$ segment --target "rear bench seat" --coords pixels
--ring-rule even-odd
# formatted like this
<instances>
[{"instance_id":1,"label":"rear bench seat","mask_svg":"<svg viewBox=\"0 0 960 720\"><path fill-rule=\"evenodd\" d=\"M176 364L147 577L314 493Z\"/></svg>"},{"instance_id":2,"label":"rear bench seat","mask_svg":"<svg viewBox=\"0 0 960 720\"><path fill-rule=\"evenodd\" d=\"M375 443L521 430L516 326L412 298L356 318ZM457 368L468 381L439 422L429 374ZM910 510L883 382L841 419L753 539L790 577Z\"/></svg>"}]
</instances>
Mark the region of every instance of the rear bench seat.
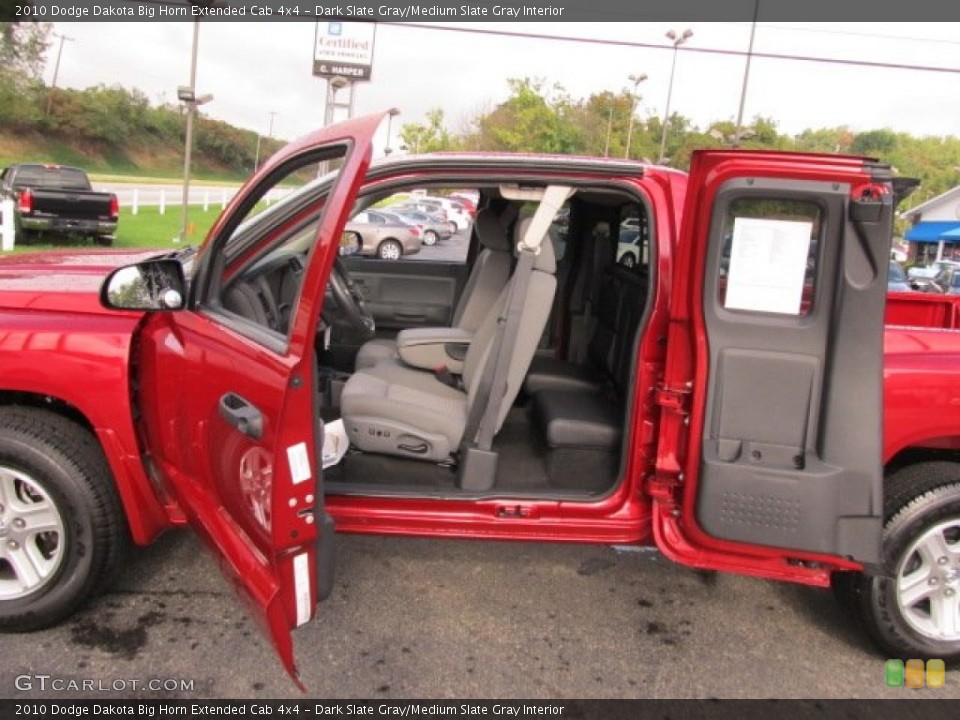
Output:
<instances>
[{"instance_id":1,"label":"rear bench seat","mask_svg":"<svg viewBox=\"0 0 960 720\"><path fill-rule=\"evenodd\" d=\"M645 307L648 283L646 275L615 265L604 272L595 307L596 326L587 348L589 366L579 365L566 361L548 358L535 358L523 387L532 398L532 420L547 448L547 470L551 484L559 488L599 491L609 487L619 466L624 417L624 403L633 368L634 339Z\"/></svg>"}]
</instances>

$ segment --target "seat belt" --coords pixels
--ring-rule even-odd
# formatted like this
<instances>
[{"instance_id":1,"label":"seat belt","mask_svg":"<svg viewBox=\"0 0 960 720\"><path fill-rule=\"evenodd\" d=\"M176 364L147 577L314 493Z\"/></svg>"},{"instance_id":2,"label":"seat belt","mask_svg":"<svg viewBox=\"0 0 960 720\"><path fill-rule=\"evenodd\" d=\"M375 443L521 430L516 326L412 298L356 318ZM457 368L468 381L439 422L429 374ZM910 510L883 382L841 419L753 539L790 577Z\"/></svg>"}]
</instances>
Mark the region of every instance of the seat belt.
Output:
<instances>
[{"instance_id":1,"label":"seat belt","mask_svg":"<svg viewBox=\"0 0 960 720\"><path fill-rule=\"evenodd\" d=\"M513 275L511 288L503 310L498 318L496 331L472 405L468 414L463 437L479 450L490 451L497 428L500 404L507 391L509 369L518 334L527 289L542 242L549 241L548 230L560 208L573 191L567 186L547 186L524 237L518 245L518 262Z\"/></svg>"},{"instance_id":2,"label":"seat belt","mask_svg":"<svg viewBox=\"0 0 960 720\"><path fill-rule=\"evenodd\" d=\"M489 352L473 403L468 414L464 436L482 450L491 450L500 402L506 393L510 360L518 335L524 300L539 248L524 248L521 243L520 256L515 270L512 286L503 309L497 321L496 333Z\"/></svg>"}]
</instances>

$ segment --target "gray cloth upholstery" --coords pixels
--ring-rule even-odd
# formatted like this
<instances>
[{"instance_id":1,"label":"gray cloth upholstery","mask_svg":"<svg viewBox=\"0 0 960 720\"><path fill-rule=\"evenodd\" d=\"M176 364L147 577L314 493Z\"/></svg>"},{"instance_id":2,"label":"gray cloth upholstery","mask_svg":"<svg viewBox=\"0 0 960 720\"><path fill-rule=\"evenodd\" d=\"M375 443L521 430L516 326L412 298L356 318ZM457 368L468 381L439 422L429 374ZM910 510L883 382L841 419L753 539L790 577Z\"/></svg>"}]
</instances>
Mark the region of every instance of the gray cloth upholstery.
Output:
<instances>
[{"instance_id":1,"label":"gray cloth upholstery","mask_svg":"<svg viewBox=\"0 0 960 720\"><path fill-rule=\"evenodd\" d=\"M509 279L511 268L510 242L499 217L490 210L480 210L475 220L475 231L483 248L476 259L453 316L452 327L471 332L475 331ZM374 339L366 343L359 349L355 363L356 370L372 367L384 360L398 357L394 340Z\"/></svg>"},{"instance_id":2,"label":"gray cloth upholstery","mask_svg":"<svg viewBox=\"0 0 960 720\"><path fill-rule=\"evenodd\" d=\"M341 398L341 409L345 427L352 444L361 450L438 461L446 460L461 444L469 410L473 403L487 400L476 396L486 364L495 360L492 356L500 317L514 284L513 277L490 307L476 331L464 361L463 389L453 388L437 379L432 373L406 367L394 360L386 360L375 367L358 370L346 383ZM519 391L552 307L556 286L555 276L541 268L555 268L552 243L545 241L529 278L522 304L519 330L507 374L507 390L497 411L497 431L501 426ZM517 227L515 239L519 239L529 223L522 220Z\"/></svg>"},{"instance_id":3,"label":"gray cloth upholstery","mask_svg":"<svg viewBox=\"0 0 960 720\"><path fill-rule=\"evenodd\" d=\"M382 338L375 338L368 341L361 346L358 352L355 363L355 368L371 368L386 360L392 360L398 358L396 341L392 339Z\"/></svg>"}]
</instances>

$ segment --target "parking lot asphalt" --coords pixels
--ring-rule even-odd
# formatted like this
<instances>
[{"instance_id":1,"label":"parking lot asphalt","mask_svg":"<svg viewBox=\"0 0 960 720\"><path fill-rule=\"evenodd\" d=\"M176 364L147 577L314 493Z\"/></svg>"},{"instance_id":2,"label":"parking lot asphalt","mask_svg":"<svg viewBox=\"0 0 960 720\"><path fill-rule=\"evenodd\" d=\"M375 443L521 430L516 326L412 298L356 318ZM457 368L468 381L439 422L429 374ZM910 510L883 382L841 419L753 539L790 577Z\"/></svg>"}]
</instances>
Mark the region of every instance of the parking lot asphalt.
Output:
<instances>
[{"instance_id":1,"label":"parking lot asphalt","mask_svg":"<svg viewBox=\"0 0 960 720\"><path fill-rule=\"evenodd\" d=\"M608 547L495 542L338 536L336 589L315 620L294 633L300 671L310 698L423 698L960 698L960 671L949 670L945 688L916 690L884 687L884 659L837 609L828 591L731 576L696 572L674 565L655 552L620 552ZM151 547L134 551L115 585L59 627L36 633L3 637L0 696L8 698L304 698L284 672L213 561L187 530L170 533ZM40 674L119 690L53 692L41 689ZM151 679L192 681L192 690L151 692L141 688Z\"/></svg>"}]
</instances>

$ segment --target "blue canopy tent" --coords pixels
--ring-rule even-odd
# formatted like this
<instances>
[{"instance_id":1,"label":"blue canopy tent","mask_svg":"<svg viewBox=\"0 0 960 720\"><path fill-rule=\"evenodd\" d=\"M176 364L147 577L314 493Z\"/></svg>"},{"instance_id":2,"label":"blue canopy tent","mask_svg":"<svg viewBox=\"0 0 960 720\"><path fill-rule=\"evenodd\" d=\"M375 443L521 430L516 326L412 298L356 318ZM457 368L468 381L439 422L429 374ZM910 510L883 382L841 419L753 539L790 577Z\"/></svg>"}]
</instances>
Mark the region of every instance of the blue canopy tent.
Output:
<instances>
[{"instance_id":1,"label":"blue canopy tent","mask_svg":"<svg viewBox=\"0 0 960 720\"><path fill-rule=\"evenodd\" d=\"M909 229L904 237L908 242L925 243L937 243L936 262L943 258L943 251L945 243L960 243L960 220L957 221L926 221L918 223Z\"/></svg>"}]
</instances>

